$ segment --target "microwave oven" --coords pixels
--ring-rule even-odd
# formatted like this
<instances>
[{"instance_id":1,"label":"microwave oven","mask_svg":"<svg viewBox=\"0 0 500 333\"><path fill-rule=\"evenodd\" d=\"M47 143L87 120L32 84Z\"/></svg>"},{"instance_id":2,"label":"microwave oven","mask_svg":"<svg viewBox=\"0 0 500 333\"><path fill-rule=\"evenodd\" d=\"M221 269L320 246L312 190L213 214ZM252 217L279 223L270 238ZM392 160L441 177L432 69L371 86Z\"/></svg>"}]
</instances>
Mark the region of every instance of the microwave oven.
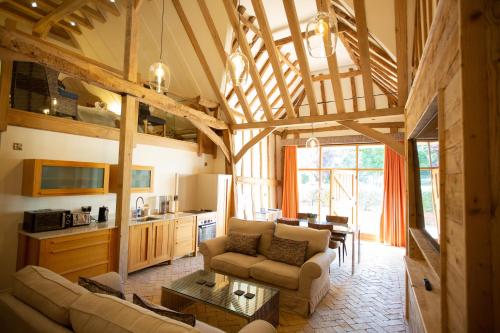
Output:
<instances>
[{"instance_id":1,"label":"microwave oven","mask_svg":"<svg viewBox=\"0 0 500 333\"><path fill-rule=\"evenodd\" d=\"M30 233L47 231L63 229L63 228L70 227L72 223L72 213L68 210L41 209L43 210L24 211L24 215L23 226L23 230Z\"/></svg>"}]
</instances>

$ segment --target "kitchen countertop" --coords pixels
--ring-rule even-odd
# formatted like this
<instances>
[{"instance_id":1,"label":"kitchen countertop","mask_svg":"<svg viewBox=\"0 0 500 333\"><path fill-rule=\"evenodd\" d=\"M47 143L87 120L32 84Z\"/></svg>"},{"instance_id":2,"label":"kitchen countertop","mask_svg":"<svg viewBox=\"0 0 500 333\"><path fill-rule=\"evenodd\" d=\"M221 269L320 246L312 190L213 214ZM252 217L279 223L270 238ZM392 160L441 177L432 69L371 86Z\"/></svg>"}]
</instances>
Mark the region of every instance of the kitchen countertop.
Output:
<instances>
[{"instance_id":1,"label":"kitchen countertop","mask_svg":"<svg viewBox=\"0 0 500 333\"><path fill-rule=\"evenodd\" d=\"M114 218L105 223L91 223L90 225L73 227L59 230L47 231L44 232L30 233L20 229L19 233L35 239L41 240L51 238L58 237L75 235L85 233L98 231L117 228ZM19 227L22 228L22 223Z\"/></svg>"}]
</instances>

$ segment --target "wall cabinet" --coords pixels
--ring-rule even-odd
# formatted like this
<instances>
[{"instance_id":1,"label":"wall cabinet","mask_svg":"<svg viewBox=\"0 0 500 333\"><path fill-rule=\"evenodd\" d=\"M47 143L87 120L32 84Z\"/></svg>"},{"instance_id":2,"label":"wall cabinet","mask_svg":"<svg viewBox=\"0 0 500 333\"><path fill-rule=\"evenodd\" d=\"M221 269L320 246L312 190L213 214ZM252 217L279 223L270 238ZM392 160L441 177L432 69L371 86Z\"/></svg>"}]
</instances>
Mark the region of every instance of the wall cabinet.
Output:
<instances>
[{"instance_id":1,"label":"wall cabinet","mask_svg":"<svg viewBox=\"0 0 500 333\"><path fill-rule=\"evenodd\" d=\"M195 253L196 249L196 216L188 216L190 217L185 217L175 220L174 243L174 251L173 255L176 257L184 256L186 255Z\"/></svg>"},{"instance_id":2,"label":"wall cabinet","mask_svg":"<svg viewBox=\"0 0 500 333\"><path fill-rule=\"evenodd\" d=\"M90 277L112 271L116 271L116 257L117 229L107 229L66 236L57 236L48 238L40 239L36 235L32 237L21 232L19 235L17 265L18 270L27 265L35 265L47 268L57 273L74 282L77 282L79 276Z\"/></svg>"},{"instance_id":3,"label":"wall cabinet","mask_svg":"<svg viewBox=\"0 0 500 333\"><path fill-rule=\"evenodd\" d=\"M136 193L147 192L154 192L154 167L150 166L139 166L135 165L132 166L131 185L131 191ZM118 182L118 165L111 165L110 168L109 191L115 193L117 192L119 187Z\"/></svg>"},{"instance_id":4,"label":"wall cabinet","mask_svg":"<svg viewBox=\"0 0 500 333\"><path fill-rule=\"evenodd\" d=\"M70 195L95 194L103 194L108 193L109 173L109 165L102 163L96 163L65 161L34 159L26 159L23 163L23 173L22 194L26 196L47 196Z\"/></svg>"}]
</instances>

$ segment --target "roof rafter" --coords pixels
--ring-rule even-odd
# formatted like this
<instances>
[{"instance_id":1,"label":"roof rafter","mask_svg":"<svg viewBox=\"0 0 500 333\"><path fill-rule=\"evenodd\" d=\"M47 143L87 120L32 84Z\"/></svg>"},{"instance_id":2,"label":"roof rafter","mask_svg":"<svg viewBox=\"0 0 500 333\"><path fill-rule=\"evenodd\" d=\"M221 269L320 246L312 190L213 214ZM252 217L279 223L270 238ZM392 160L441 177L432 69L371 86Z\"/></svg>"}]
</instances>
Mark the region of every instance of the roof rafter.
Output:
<instances>
[{"instance_id":1,"label":"roof rafter","mask_svg":"<svg viewBox=\"0 0 500 333\"><path fill-rule=\"evenodd\" d=\"M54 23L62 19L73 12L77 10L90 0L69 0L64 2L48 14L39 20L33 27L33 33L39 36L45 37Z\"/></svg>"}]
</instances>

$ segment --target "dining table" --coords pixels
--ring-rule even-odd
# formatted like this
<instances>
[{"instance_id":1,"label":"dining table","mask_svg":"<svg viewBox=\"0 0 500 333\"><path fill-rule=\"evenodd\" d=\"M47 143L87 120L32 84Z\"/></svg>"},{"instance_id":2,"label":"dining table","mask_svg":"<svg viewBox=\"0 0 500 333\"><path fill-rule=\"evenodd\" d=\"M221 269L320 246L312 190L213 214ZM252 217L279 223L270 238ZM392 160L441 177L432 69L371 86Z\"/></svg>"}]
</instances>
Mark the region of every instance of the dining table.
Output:
<instances>
[{"instance_id":1,"label":"dining table","mask_svg":"<svg viewBox=\"0 0 500 333\"><path fill-rule=\"evenodd\" d=\"M351 236L351 247L352 251L351 274L354 274L355 270L355 262L360 263L360 254L361 250L360 241L361 240L360 233L360 229L357 225L340 223L336 222L331 222L324 220L315 220L314 223L319 224L325 224L332 225L334 232L346 234ZM305 219L299 219L299 226L304 227L308 227L309 220ZM357 246L355 245L357 241Z\"/></svg>"}]
</instances>

